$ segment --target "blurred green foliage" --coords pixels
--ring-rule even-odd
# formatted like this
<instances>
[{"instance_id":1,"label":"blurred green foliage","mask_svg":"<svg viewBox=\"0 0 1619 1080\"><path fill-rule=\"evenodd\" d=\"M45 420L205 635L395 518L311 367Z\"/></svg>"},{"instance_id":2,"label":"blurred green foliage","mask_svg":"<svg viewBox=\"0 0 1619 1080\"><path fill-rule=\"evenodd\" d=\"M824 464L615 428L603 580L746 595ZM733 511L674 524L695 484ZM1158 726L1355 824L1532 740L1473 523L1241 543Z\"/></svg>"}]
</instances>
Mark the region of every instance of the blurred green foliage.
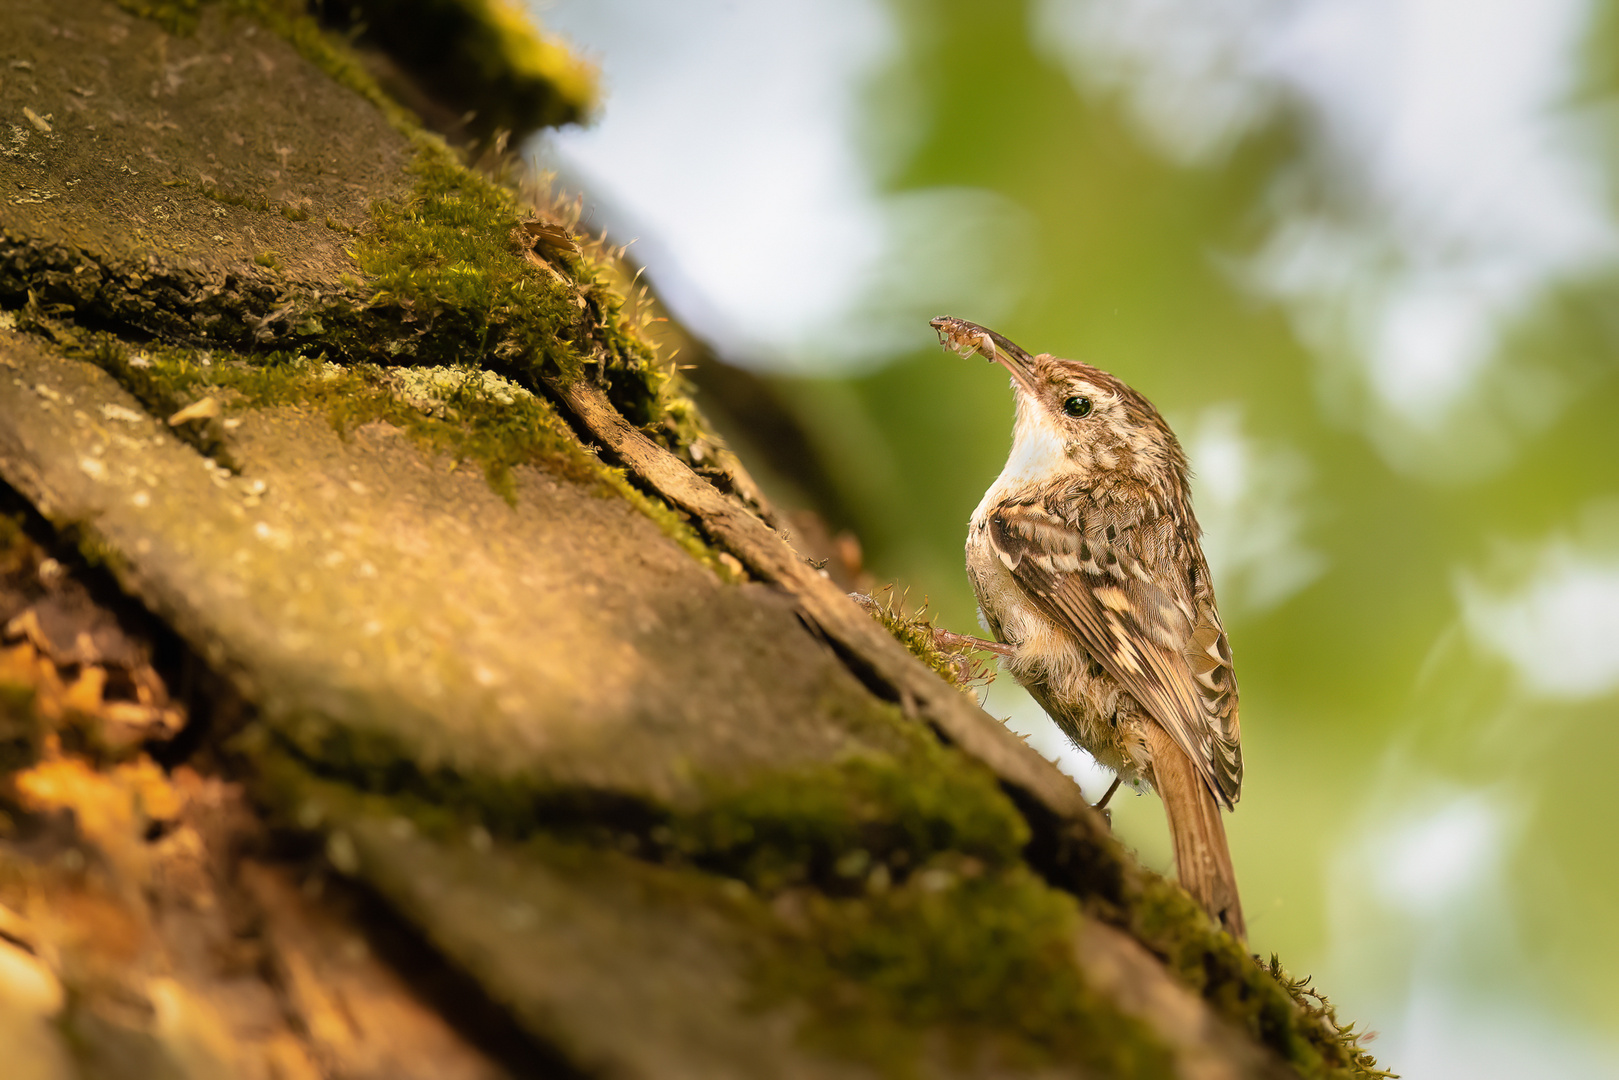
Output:
<instances>
[{"instance_id":1,"label":"blurred green foliage","mask_svg":"<svg viewBox=\"0 0 1619 1080\"><path fill-rule=\"evenodd\" d=\"M1319 575L1269 609L1223 592L1242 690L1248 784L1230 826L1255 948L1280 950L1299 969L1321 968L1354 1014L1357 1000L1398 1000L1412 981L1437 976L1462 997L1539 998L1588 1025L1619 1032L1619 936L1606 931L1619 876L1619 845L1607 823L1619 819L1619 702L1611 685L1590 694L1537 694L1469 628L1464 607L1470 580L1503 596L1525 587L1546 545L1566 536L1599 565L1619 566L1619 532L1588 527L1619 494L1619 311L1612 268L1558 283L1509 326L1492 361L1474 376L1462 405L1420 437L1404 438L1372 399L1348 349L1308 348L1282 304L1245 288L1240 271L1273 224L1269 194L1306 151L1307 119L1285 109L1222 157L1200 166L1175 165L1153 150L1115 99L1078 92L1063 69L1034 48L1022 7L957 0L896 0L903 52L874 94L904 82L921 106L915 149L888 187L976 186L1004 195L1032 216L1027 291L995 328L1029 349L1085 359L1115 372L1149 395L1186 436L1215 405L1228 409L1250 446L1282 448L1303 462L1301 485L1288 496L1303 525L1296 542L1321 556ZM967 518L1006 456L1012 399L999 372L940 352L919 322L915 352L872 374L845 380L782 380L785 393L812 432L874 571L927 596L942 626L970 632L976 619L960 556ZM1401 896L1401 835L1442 805L1473 806L1496 824L1482 868L1456 896ZM1619 81L1613 0L1590 32L1581 101L1606 101ZM1167 862L1156 799L1123 799L1115 827L1161 866ZM1612 136L1611 118L1591 130Z\"/></svg>"}]
</instances>

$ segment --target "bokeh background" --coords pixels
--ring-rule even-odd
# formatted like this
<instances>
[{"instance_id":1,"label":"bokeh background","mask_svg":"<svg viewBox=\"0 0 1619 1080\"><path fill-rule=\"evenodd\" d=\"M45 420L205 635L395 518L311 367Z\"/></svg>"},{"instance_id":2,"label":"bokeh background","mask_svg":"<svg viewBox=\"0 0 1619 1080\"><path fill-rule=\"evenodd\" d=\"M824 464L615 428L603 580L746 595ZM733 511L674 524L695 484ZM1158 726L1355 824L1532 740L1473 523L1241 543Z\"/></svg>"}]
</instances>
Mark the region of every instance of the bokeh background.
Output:
<instances>
[{"instance_id":1,"label":"bokeh background","mask_svg":"<svg viewBox=\"0 0 1619 1080\"><path fill-rule=\"evenodd\" d=\"M770 1L537 0L534 14L601 62L608 100L595 126L548 135L528 151L586 197L586 225L628 240L672 312L722 360L752 370L759 403L731 421L776 490L859 535L872 572L927 598L943 625L971 632L976 616L960 559L966 519L1006 456L1012 407L1004 376L939 351L925 320L948 312L993 326L1029 349L1084 359L1116 372L1156 400L1189 448L1199 510L1242 688L1247 784L1230 828L1254 946L1317 978L1346 1014L1382 1032L1373 1050L1409 1078L1619 1076L1619 228L1613 209L1619 152L1619 1L1603 0L774 0ZM1108 781L1004 678L986 701L1097 796ZM1160 869L1170 860L1157 799L1117 799L1115 829Z\"/></svg>"}]
</instances>

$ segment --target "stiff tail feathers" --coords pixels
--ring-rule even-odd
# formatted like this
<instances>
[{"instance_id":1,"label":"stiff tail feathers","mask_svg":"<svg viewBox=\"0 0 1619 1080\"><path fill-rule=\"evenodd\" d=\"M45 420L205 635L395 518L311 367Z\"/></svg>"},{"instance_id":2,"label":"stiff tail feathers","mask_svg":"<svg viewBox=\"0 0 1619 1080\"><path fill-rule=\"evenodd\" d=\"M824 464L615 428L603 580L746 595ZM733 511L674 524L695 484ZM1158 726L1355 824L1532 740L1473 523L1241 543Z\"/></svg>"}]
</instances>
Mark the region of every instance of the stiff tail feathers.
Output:
<instances>
[{"instance_id":1,"label":"stiff tail feathers","mask_svg":"<svg viewBox=\"0 0 1619 1080\"><path fill-rule=\"evenodd\" d=\"M1229 932L1240 941L1247 939L1235 873L1217 800L1192 763L1168 733L1155 724L1146 724L1151 753L1154 784L1165 806L1180 884Z\"/></svg>"}]
</instances>

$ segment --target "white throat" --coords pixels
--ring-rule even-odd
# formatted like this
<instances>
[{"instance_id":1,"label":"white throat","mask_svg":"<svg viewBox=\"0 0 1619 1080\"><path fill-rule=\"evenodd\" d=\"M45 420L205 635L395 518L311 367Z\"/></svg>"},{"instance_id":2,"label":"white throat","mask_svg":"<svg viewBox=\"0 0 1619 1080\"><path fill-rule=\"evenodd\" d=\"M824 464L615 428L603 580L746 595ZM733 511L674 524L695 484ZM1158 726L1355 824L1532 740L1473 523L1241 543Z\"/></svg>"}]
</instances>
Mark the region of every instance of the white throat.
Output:
<instances>
[{"instance_id":1,"label":"white throat","mask_svg":"<svg viewBox=\"0 0 1619 1080\"><path fill-rule=\"evenodd\" d=\"M1068 457L1063 433L1051 419L1045 410L1019 392L1017 396L1017 411L1012 448L1007 462L999 476L990 487L972 516L976 522L985 516L990 508L1012 493L1026 489L1059 474Z\"/></svg>"}]
</instances>

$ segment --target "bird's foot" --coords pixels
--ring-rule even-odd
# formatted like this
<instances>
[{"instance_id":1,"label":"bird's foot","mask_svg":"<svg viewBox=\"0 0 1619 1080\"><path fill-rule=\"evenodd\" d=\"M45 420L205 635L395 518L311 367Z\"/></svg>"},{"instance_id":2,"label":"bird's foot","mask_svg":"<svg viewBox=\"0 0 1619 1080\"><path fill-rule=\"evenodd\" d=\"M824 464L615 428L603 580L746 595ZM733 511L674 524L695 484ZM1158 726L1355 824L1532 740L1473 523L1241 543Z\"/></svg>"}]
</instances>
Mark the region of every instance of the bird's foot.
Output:
<instances>
[{"instance_id":1,"label":"bird's foot","mask_svg":"<svg viewBox=\"0 0 1619 1080\"><path fill-rule=\"evenodd\" d=\"M960 651L987 651L1003 657L1012 656L1011 646L998 642L935 628L932 632L935 645L942 650L951 652Z\"/></svg>"}]
</instances>

